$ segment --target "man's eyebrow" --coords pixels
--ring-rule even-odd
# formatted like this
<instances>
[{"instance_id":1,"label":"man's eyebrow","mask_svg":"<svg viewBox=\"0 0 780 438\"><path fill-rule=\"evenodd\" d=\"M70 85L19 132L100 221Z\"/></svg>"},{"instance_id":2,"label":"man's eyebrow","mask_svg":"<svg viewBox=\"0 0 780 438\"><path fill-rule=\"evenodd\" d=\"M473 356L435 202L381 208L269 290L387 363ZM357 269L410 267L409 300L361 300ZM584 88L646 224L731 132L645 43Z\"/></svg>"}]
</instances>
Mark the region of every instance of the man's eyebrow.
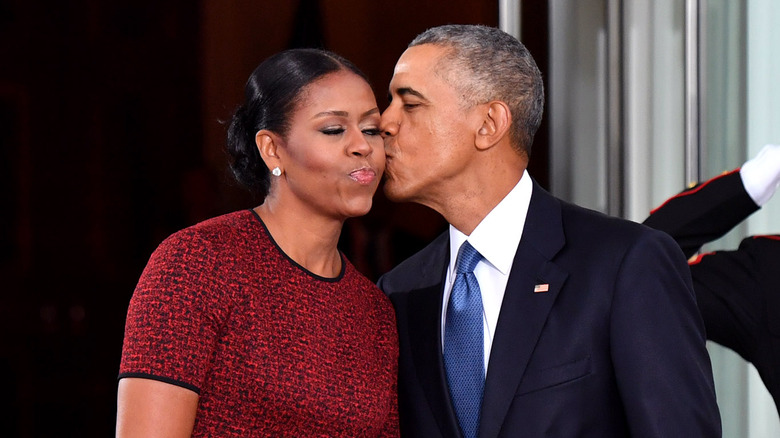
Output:
<instances>
[{"instance_id":1,"label":"man's eyebrow","mask_svg":"<svg viewBox=\"0 0 780 438\"><path fill-rule=\"evenodd\" d=\"M416 90L410 87L397 88L396 93L400 96L404 97L402 96L411 95L417 97L421 99L427 100L423 94ZM387 96L391 99L392 92Z\"/></svg>"}]
</instances>

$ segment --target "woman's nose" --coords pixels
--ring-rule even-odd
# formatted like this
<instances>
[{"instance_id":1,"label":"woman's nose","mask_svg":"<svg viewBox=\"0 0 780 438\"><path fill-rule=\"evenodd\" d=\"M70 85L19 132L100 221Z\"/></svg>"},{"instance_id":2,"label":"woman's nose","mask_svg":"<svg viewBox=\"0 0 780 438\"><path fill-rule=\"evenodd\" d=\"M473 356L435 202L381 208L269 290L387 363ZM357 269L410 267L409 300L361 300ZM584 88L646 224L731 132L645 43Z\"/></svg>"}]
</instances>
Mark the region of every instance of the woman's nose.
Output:
<instances>
[{"instance_id":1,"label":"woman's nose","mask_svg":"<svg viewBox=\"0 0 780 438\"><path fill-rule=\"evenodd\" d=\"M347 149L348 154L364 157L369 155L372 153L373 149L368 140L363 132L359 130L359 135L354 136L350 141Z\"/></svg>"}]
</instances>

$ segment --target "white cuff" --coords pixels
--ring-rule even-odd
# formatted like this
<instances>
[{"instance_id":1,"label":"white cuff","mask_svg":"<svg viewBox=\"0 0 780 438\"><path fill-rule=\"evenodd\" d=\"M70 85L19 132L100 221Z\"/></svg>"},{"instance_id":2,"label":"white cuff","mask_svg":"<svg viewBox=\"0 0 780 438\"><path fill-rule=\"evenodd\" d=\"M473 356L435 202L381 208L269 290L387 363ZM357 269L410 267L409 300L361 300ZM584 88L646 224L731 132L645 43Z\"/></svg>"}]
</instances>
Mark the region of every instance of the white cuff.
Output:
<instances>
[{"instance_id":1,"label":"white cuff","mask_svg":"<svg viewBox=\"0 0 780 438\"><path fill-rule=\"evenodd\" d=\"M780 144L766 144L755 157L745 162L740 169L740 173L744 188L756 204L761 207L769 200L780 185Z\"/></svg>"}]
</instances>

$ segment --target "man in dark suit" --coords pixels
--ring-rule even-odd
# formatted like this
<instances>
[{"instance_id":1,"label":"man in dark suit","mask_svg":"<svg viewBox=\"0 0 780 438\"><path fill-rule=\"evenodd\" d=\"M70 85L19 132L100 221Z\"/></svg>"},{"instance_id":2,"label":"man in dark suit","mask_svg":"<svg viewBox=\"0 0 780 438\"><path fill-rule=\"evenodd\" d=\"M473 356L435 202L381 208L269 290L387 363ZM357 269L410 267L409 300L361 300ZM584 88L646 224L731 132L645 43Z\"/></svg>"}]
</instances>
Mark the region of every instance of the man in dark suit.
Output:
<instances>
[{"instance_id":1,"label":"man in dark suit","mask_svg":"<svg viewBox=\"0 0 780 438\"><path fill-rule=\"evenodd\" d=\"M736 352L746 360L754 364L780 412L780 234L746 237L736 250L710 252L697 255L689 261L698 305L704 321L708 338ZM756 157L746 162L741 168L696 185L668 200L658 208L645 220L645 224L668 233L676 240L687 257L692 257L706 243L721 237L767 202L780 184L780 145L766 145Z\"/></svg>"},{"instance_id":2,"label":"man in dark suit","mask_svg":"<svg viewBox=\"0 0 780 438\"><path fill-rule=\"evenodd\" d=\"M525 171L533 138L541 119L543 103L542 79L534 60L521 43L498 28L456 25L430 29L416 38L398 60L390 86L391 103L381 118L387 161L385 191L390 200L418 202L440 212L451 226L448 231L378 281L395 306L400 338L399 399L402 436L423 437L698 437L720 437L720 422L701 317L698 312L685 259L674 241L666 234L565 203L542 190Z\"/></svg>"}]
</instances>

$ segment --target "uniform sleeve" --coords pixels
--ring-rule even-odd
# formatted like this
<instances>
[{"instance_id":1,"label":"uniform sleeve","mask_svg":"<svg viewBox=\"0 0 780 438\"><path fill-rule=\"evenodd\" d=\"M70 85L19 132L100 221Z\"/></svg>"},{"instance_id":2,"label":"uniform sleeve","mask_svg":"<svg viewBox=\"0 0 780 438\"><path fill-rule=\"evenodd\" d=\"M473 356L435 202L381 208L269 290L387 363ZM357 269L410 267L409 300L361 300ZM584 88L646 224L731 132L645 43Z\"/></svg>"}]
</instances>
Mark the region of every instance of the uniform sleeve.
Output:
<instances>
[{"instance_id":1,"label":"uniform sleeve","mask_svg":"<svg viewBox=\"0 0 780 438\"><path fill-rule=\"evenodd\" d=\"M679 249L667 235L655 232L643 234L627 253L622 262L616 285L611 317L612 357L621 397L623 401L632 437L659 437L674 436L719 437L721 428L710 362L706 348L703 322L697 309L688 267Z\"/></svg>"},{"instance_id":2,"label":"uniform sleeve","mask_svg":"<svg viewBox=\"0 0 780 438\"><path fill-rule=\"evenodd\" d=\"M688 258L699 250L701 246L722 236L759 208L744 189L739 172L735 170L697 185L676 195L651 212L643 224L667 233L677 242Z\"/></svg>"},{"instance_id":3,"label":"uniform sleeve","mask_svg":"<svg viewBox=\"0 0 780 438\"><path fill-rule=\"evenodd\" d=\"M708 338L735 351L748 361L755 363L761 340L767 335L780 336L780 318L776 317L780 308L780 296L777 292L780 284L780 272L778 262L780 258L780 236L754 236L743 239L738 249L703 254L690 264L691 271L698 302L706 326Z\"/></svg>"},{"instance_id":4,"label":"uniform sleeve","mask_svg":"<svg viewBox=\"0 0 780 438\"><path fill-rule=\"evenodd\" d=\"M142 274L130 302L126 323L119 378L136 377L155 379L187 388L199 393L210 366L209 360L212 355L219 331L229 311L230 301L224 294L225 288L218 284L220 267L218 257L212 243L193 232L186 230L175 234L164 241L153 254Z\"/></svg>"}]
</instances>

